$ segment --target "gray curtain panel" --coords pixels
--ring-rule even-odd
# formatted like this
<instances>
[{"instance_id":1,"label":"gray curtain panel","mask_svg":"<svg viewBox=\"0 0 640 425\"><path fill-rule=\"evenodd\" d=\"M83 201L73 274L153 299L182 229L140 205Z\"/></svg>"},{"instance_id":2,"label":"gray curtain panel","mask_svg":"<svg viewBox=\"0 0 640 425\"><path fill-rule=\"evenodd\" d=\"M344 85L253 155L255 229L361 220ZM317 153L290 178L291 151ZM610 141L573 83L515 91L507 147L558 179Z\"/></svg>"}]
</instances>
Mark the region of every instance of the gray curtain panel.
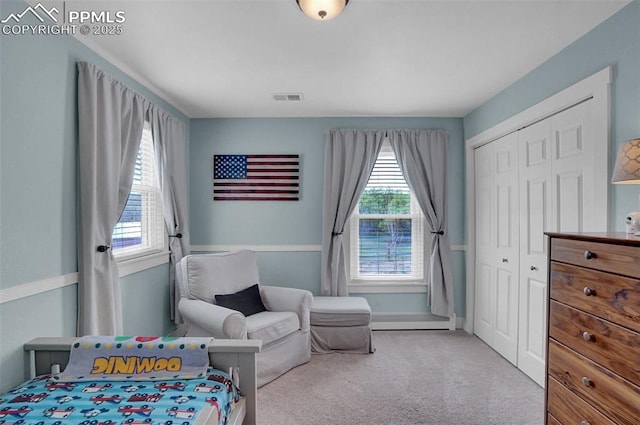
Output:
<instances>
[{"instance_id":1,"label":"gray curtain panel","mask_svg":"<svg viewBox=\"0 0 640 425\"><path fill-rule=\"evenodd\" d=\"M147 101L143 98L90 63L78 63L79 176L79 207L80 222L78 248L79 277L78 292L78 335L117 335L123 333L121 295L118 267L110 248L113 230L125 206L133 180L134 167L143 129Z\"/></svg>"},{"instance_id":2,"label":"gray curtain panel","mask_svg":"<svg viewBox=\"0 0 640 425\"><path fill-rule=\"evenodd\" d=\"M325 149L324 172L323 207L323 224L321 266L321 295L348 296L346 262L342 234L347 220L357 205L359 199L367 183L385 137L385 131L375 130L332 129L328 131Z\"/></svg>"},{"instance_id":3,"label":"gray curtain panel","mask_svg":"<svg viewBox=\"0 0 640 425\"><path fill-rule=\"evenodd\" d=\"M445 130L394 130L388 132L389 139L401 169L409 187L416 198L426 219L431 236L428 282L430 290L430 302L431 312L436 315L450 317L454 314L453 279L451 264L451 248L448 236L447 209L447 135Z\"/></svg>"},{"instance_id":4,"label":"gray curtain panel","mask_svg":"<svg viewBox=\"0 0 640 425\"><path fill-rule=\"evenodd\" d=\"M175 280L175 266L182 258L190 253L189 222L187 195L188 180L186 151L187 152L185 127L182 121L160 109L152 105L149 114L153 136L155 156L163 202L163 210L165 222L169 238L170 260L170 309L171 319L178 324L183 322L177 307L180 296Z\"/></svg>"}]
</instances>

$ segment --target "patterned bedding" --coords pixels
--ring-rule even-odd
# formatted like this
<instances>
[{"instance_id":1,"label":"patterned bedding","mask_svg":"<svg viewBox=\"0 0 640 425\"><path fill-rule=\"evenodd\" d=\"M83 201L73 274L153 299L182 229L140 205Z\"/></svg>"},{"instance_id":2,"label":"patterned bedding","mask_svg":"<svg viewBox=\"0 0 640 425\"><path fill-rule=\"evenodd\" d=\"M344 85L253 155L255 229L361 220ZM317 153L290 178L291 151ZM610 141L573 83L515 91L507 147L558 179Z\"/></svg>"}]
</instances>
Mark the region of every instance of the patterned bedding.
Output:
<instances>
[{"instance_id":1,"label":"patterned bedding","mask_svg":"<svg viewBox=\"0 0 640 425\"><path fill-rule=\"evenodd\" d=\"M29 381L0 397L0 424L49 425L75 424L90 425L144 424L149 425L189 425L194 424L203 407L212 406L218 410L219 425L226 425L233 403L238 400L239 395L228 374L210 367L204 378L182 380L146 381L102 381L62 382L51 375L42 376Z\"/></svg>"},{"instance_id":2,"label":"patterned bedding","mask_svg":"<svg viewBox=\"0 0 640 425\"><path fill-rule=\"evenodd\" d=\"M49 425L73 424L90 425L142 424L153 425L192 425L205 410L207 416L215 407L219 425L226 425L234 403L239 400L239 395L228 374L209 367L208 346L210 338L190 338L131 336L84 336L75 341L71 348L69 361L64 371L55 375L42 376L25 383L0 398L0 424Z\"/></svg>"}]
</instances>

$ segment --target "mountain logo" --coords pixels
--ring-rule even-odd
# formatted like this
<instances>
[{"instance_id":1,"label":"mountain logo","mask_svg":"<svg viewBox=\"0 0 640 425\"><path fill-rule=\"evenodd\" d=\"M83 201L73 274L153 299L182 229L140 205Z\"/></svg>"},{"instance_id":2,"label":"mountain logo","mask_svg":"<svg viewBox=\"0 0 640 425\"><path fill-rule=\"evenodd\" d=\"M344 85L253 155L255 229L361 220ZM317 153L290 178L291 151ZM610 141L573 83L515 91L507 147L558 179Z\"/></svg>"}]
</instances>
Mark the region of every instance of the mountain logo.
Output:
<instances>
[{"instance_id":1,"label":"mountain logo","mask_svg":"<svg viewBox=\"0 0 640 425\"><path fill-rule=\"evenodd\" d=\"M54 22L57 23L58 21L54 13L57 15L59 12L57 8L53 7L49 10L44 6L40 2L35 6L29 6L22 12L18 14L12 13L4 19L0 21L0 23L5 24L9 23L10 21L14 21L14 23L19 23L25 15L31 14L37 18L41 23L45 23L45 18L47 17Z\"/></svg>"}]
</instances>

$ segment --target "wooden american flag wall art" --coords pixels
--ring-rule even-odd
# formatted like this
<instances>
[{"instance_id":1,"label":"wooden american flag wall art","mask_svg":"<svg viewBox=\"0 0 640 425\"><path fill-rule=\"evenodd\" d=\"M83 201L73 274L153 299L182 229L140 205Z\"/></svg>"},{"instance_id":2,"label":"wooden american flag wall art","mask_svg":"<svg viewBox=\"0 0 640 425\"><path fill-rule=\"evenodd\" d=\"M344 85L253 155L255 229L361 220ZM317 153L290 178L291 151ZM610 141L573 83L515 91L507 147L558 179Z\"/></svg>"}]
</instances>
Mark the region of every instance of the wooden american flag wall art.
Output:
<instances>
[{"instance_id":1,"label":"wooden american flag wall art","mask_svg":"<svg viewBox=\"0 0 640 425\"><path fill-rule=\"evenodd\" d=\"M299 201L299 183L300 163L298 154L261 154L253 155L232 154L214 155L214 165L213 201Z\"/></svg>"}]
</instances>

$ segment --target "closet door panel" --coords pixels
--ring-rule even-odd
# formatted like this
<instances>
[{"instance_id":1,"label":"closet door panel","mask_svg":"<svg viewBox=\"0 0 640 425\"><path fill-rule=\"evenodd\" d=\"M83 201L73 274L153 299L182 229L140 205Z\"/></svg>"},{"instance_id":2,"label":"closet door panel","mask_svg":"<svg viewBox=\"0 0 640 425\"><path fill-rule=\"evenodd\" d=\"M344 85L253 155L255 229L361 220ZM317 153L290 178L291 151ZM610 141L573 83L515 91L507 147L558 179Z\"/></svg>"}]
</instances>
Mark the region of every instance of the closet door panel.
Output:
<instances>
[{"instance_id":1,"label":"closet door panel","mask_svg":"<svg viewBox=\"0 0 640 425\"><path fill-rule=\"evenodd\" d=\"M540 385L544 385L545 364L546 308L547 242L543 232L550 230L551 205L552 201L550 190L550 161L551 133L549 120L545 120L519 131L518 138L520 163L519 174L520 200L520 246L518 330L518 367Z\"/></svg>"},{"instance_id":2,"label":"closet door panel","mask_svg":"<svg viewBox=\"0 0 640 425\"><path fill-rule=\"evenodd\" d=\"M475 150L475 193L476 215L476 248L475 281L474 332L484 341L492 347L493 312L495 303L495 288L494 281L495 277L494 252L495 239L494 234L495 224L495 212L493 206L493 184L494 178L493 174L492 145L488 144Z\"/></svg>"},{"instance_id":3,"label":"closet door panel","mask_svg":"<svg viewBox=\"0 0 640 425\"><path fill-rule=\"evenodd\" d=\"M493 283L494 266L489 264L478 261L476 267L476 285L475 308L475 334L490 346L492 346L492 329L493 325L492 314L492 306L494 302Z\"/></svg>"},{"instance_id":4,"label":"closet door panel","mask_svg":"<svg viewBox=\"0 0 640 425\"><path fill-rule=\"evenodd\" d=\"M545 170L548 166L549 159L548 152L548 147L549 143L547 135L538 135L532 134L528 138L526 134L521 134L520 136L525 138L525 141L522 146L524 150L524 156L523 161L521 160L522 165L529 169L533 169L541 167ZM530 130L525 133L532 133ZM540 126L537 123L536 126Z\"/></svg>"},{"instance_id":5,"label":"closet door panel","mask_svg":"<svg viewBox=\"0 0 640 425\"><path fill-rule=\"evenodd\" d=\"M583 215L584 207L583 184L584 176L581 171L560 172L555 175L555 192L557 200L554 213L556 218L556 227L558 231L567 232L581 232L584 227L584 219Z\"/></svg>"},{"instance_id":6,"label":"closet door panel","mask_svg":"<svg viewBox=\"0 0 640 425\"><path fill-rule=\"evenodd\" d=\"M554 231L564 232L607 231L607 193L601 193L599 181L608 179L606 158L596 158L596 148L590 119L592 101L586 101L549 118L552 132L552 147L551 176L553 182L552 193L554 204L551 218L554 224Z\"/></svg>"},{"instance_id":7,"label":"closet door panel","mask_svg":"<svg viewBox=\"0 0 640 425\"><path fill-rule=\"evenodd\" d=\"M526 256L534 260L541 256L546 257L547 245L543 231L548 227L547 225L549 208L548 183L548 178L545 176L530 175L521 186L521 195L524 195L524 202L520 205L524 208L521 212L521 217L523 220L521 229L525 232L523 243Z\"/></svg>"},{"instance_id":8,"label":"closet door panel","mask_svg":"<svg viewBox=\"0 0 640 425\"><path fill-rule=\"evenodd\" d=\"M507 270L498 267L497 271L496 288L496 317L494 329L494 345L495 349L511 362L517 364L517 334L518 312L518 289L517 274Z\"/></svg>"},{"instance_id":9,"label":"closet door panel","mask_svg":"<svg viewBox=\"0 0 640 425\"><path fill-rule=\"evenodd\" d=\"M544 387L545 379L545 350L546 328L546 320L541 320L541 316L546 312L546 305L547 289L546 276L540 276L541 280L533 277L527 277L525 281L521 283L521 291L526 292L521 298L521 302L519 310L519 316L521 333L519 337L518 368L540 385Z\"/></svg>"},{"instance_id":10,"label":"closet door panel","mask_svg":"<svg viewBox=\"0 0 640 425\"><path fill-rule=\"evenodd\" d=\"M518 189L518 152L517 135L514 133L493 142L495 170L494 174L495 214L495 252L494 261L496 272L495 288L496 300L494 315L493 338L493 348L513 364L517 364L518 340L518 277L519 249L518 222L519 218Z\"/></svg>"}]
</instances>

